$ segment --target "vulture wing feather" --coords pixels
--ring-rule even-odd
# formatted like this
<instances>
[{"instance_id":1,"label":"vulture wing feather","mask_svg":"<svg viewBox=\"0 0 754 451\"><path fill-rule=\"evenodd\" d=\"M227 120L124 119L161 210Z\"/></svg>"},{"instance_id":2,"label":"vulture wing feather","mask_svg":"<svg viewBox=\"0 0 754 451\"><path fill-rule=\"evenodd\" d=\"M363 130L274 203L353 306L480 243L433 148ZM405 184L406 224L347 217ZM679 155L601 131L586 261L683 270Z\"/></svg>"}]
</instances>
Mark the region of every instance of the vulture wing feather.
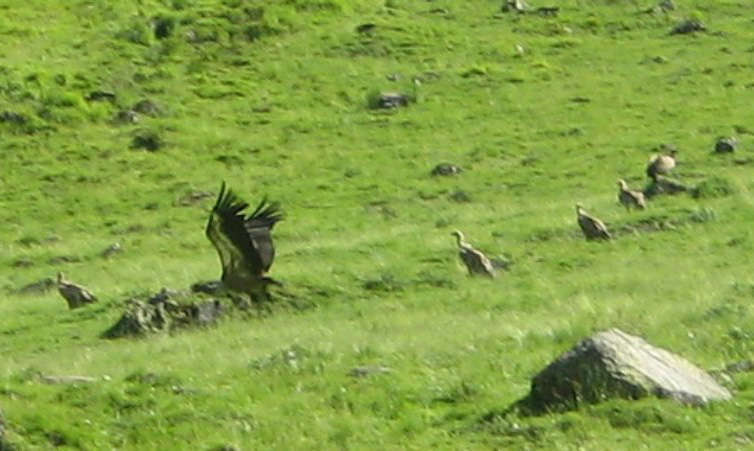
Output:
<instances>
[{"instance_id":1,"label":"vulture wing feather","mask_svg":"<svg viewBox=\"0 0 754 451\"><path fill-rule=\"evenodd\" d=\"M251 215L246 218L244 224L245 228L255 252L263 270L267 272L273 263L275 251L271 235L271 231L276 223L284 218L278 203L269 203L265 197Z\"/></svg>"},{"instance_id":2,"label":"vulture wing feather","mask_svg":"<svg viewBox=\"0 0 754 451\"><path fill-rule=\"evenodd\" d=\"M206 230L206 235L216 248L220 258L224 274L233 273L240 271L250 271L254 274L260 274L262 270L262 264L252 244L245 227L245 219L242 213L249 205L239 199L231 190L227 189L223 181L217 201L210 215Z\"/></svg>"}]
</instances>

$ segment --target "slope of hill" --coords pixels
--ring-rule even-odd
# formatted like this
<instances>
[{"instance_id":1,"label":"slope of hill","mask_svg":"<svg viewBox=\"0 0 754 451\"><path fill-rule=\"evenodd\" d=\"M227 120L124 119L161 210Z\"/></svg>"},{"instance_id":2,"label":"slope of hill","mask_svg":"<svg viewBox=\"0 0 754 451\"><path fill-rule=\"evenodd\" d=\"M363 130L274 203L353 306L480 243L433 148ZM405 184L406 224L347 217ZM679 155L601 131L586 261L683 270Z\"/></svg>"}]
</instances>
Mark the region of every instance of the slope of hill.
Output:
<instances>
[{"instance_id":1,"label":"slope of hill","mask_svg":"<svg viewBox=\"0 0 754 451\"><path fill-rule=\"evenodd\" d=\"M612 401L564 414L528 418L499 414L528 391L530 377L586 334L616 326L676 352L707 369L751 358L753 282L750 257L754 247L750 139L752 34L748 8L738 1L679 1L674 11L622 1L562 0L557 16L503 12L500 1L236 0L176 0L43 2L8 0L0 10L0 262L1 404L11 439L19 448L141 449L304 449L316 448L461 449L594 449L744 447L753 441L751 373L736 374L730 382L736 400L696 410L660 400ZM287 218L274 229L279 253L272 272L300 302L257 317L233 316L214 327L135 339L103 340L99 335L118 319L128 298L165 287L177 289L220 275L216 253L204 235L204 224L222 179L252 204L266 194L282 203ZM645 165L666 144L680 149L674 177L699 189L692 194L653 197L646 211L626 212L617 200L619 177L638 190L646 187ZM22 296L16 289L61 271L94 290L101 302L70 312L55 290ZM492 257L511 258L512 267L495 280L468 278L450 233L457 228ZM574 207L577 202L606 222L616 239L605 243L586 242L578 229ZM370 99L392 90L415 97L407 108L370 109ZM82 375L96 379L85 384L46 384L42 375ZM704 22L706 32L672 35L669 30L687 18ZM735 135L741 143L733 154L713 154L715 140ZM430 176L432 167L447 161L464 169L452 177ZM353 367L383 365L391 371L360 378L349 375ZM105 259L100 253L116 241L124 251Z\"/></svg>"}]
</instances>

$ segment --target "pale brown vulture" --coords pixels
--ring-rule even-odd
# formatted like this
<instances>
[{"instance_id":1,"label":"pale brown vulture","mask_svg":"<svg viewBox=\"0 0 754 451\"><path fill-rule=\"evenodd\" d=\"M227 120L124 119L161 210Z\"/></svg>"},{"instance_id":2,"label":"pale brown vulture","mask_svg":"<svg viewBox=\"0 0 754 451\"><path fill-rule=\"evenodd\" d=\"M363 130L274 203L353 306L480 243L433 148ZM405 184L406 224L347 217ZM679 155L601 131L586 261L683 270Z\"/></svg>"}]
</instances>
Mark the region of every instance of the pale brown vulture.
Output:
<instances>
[{"instance_id":1,"label":"pale brown vulture","mask_svg":"<svg viewBox=\"0 0 754 451\"><path fill-rule=\"evenodd\" d=\"M587 240L609 240L611 237L604 223L599 219L588 214L580 204L576 204L576 208L578 223L583 233Z\"/></svg>"},{"instance_id":2,"label":"pale brown vulture","mask_svg":"<svg viewBox=\"0 0 754 451\"><path fill-rule=\"evenodd\" d=\"M484 275L490 277L495 277L496 274L492 264L488 258L480 251L475 249L464 240L464 236L461 231L456 230L450 234L456 237L459 250L459 256L467 268L470 275Z\"/></svg>"},{"instance_id":3,"label":"pale brown vulture","mask_svg":"<svg viewBox=\"0 0 754 451\"><path fill-rule=\"evenodd\" d=\"M626 183L622 178L618 180L619 191L618 198L620 203L625 206L627 210L633 208L646 209L646 204L645 197L642 192L629 189Z\"/></svg>"},{"instance_id":4,"label":"pale brown vulture","mask_svg":"<svg viewBox=\"0 0 754 451\"><path fill-rule=\"evenodd\" d=\"M63 272L58 272L57 277L57 286L59 292L67 302L69 309L74 309L82 306L86 304L97 302L97 298L87 289L84 287L66 280L65 280Z\"/></svg>"},{"instance_id":5,"label":"pale brown vulture","mask_svg":"<svg viewBox=\"0 0 754 451\"><path fill-rule=\"evenodd\" d=\"M277 203L269 203L265 197L250 215L244 216L243 212L249 205L237 197L223 182L217 201L211 212L206 228L206 235L216 248L222 264L222 274L221 279L225 287L233 291L248 294L253 302L269 301L268 284L282 285L266 275L273 263L275 252L271 235L271 231L276 223L284 218Z\"/></svg>"},{"instance_id":6,"label":"pale brown vulture","mask_svg":"<svg viewBox=\"0 0 754 451\"><path fill-rule=\"evenodd\" d=\"M670 153L666 155L659 155L652 158L646 169L646 173L648 177L653 179L660 174L668 174L676 165L676 160L677 150L670 150Z\"/></svg>"}]
</instances>

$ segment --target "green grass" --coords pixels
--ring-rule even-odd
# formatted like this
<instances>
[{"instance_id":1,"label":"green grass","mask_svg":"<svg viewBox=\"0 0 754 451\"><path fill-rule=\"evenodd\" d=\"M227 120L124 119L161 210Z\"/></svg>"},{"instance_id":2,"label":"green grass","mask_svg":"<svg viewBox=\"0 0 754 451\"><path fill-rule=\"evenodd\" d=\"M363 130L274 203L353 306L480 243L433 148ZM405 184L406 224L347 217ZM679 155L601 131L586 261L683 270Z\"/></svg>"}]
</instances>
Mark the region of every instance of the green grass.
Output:
<instances>
[{"instance_id":1,"label":"green grass","mask_svg":"<svg viewBox=\"0 0 754 451\"><path fill-rule=\"evenodd\" d=\"M754 378L745 373L733 376L734 401L693 410L665 400L613 401L563 414L528 419L500 413L528 392L530 378L556 356L593 331L616 326L711 369L753 356L750 257L754 246L750 149L751 31L748 9L741 2L689 0L667 15L642 13L651 3L563 0L558 18L501 13L499 0L404 2L355 0L72 2L12 1L0 6L0 284L0 403L10 430L9 439L22 449L210 449L228 444L243 449L491 449L661 449L744 448L754 440ZM304 309L281 307L265 318L230 317L211 328L138 339L104 340L98 336L118 319L129 296L168 287L178 289L220 275L216 253L204 235L204 224L222 179L252 204L266 194L282 203L288 217L275 228L278 256L271 272L303 301ZM642 189L647 160L662 143L678 146L680 163L673 177L698 188L692 193L653 198L647 211L627 213L617 202L617 178ZM469 279L461 267L450 232L456 229L491 256L510 256L512 269L495 280ZM22 296L12 290L60 271L93 290L102 302L71 312L56 292ZM618 238L610 243L585 243L575 223L575 202L604 220ZM374 93L389 90L417 96L408 107L389 111L368 108ZM152 114L138 114L137 124L118 123L116 115L147 98L160 108ZM671 27L688 17L702 19L709 33L668 36ZM83 385L46 385L40 374L92 376L98 381ZM716 138L737 135L742 144L735 155L713 155ZM347 374L357 365L389 366L390 372L357 379ZM431 177L430 170L442 161L465 169L455 177ZM136 137L152 136L160 146L152 151L134 147ZM93 90L116 93L113 101L87 101ZM116 241L125 251L105 260L100 253ZM374 22L375 30L358 34L356 26Z\"/></svg>"}]
</instances>

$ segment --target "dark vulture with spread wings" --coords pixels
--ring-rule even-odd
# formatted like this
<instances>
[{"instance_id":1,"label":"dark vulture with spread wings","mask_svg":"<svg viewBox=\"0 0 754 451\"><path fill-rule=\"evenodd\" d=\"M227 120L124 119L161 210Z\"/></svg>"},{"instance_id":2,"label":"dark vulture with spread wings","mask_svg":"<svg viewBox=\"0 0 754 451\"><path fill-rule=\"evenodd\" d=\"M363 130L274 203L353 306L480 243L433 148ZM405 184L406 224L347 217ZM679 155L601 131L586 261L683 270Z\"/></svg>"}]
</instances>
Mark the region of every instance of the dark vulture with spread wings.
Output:
<instances>
[{"instance_id":1,"label":"dark vulture with spread wings","mask_svg":"<svg viewBox=\"0 0 754 451\"><path fill-rule=\"evenodd\" d=\"M206 228L206 234L218 252L222 266L222 282L229 290L248 294L253 302L269 301L268 284L282 285L266 275L272 265L275 254L271 233L275 224L284 218L278 203L268 203L266 196L249 216L244 216L244 210L250 206L234 194L223 182L217 201L212 210Z\"/></svg>"}]
</instances>

